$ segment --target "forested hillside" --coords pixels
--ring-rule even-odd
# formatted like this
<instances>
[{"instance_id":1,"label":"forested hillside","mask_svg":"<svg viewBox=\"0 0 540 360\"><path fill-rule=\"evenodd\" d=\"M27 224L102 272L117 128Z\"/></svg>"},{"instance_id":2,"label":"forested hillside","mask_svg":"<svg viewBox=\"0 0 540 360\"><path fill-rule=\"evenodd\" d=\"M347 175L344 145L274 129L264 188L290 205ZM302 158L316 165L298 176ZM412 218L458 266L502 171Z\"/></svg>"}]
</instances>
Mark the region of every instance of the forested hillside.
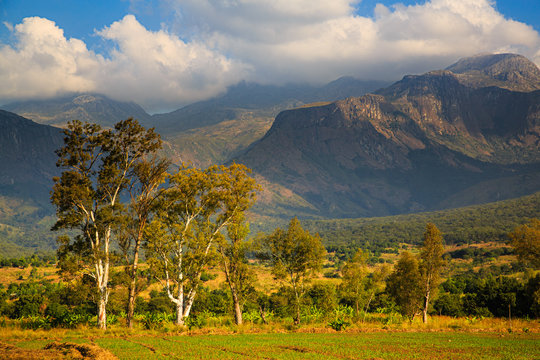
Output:
<instances>
[{"instance_id":1,"label":"forested hillside","mask_svg":"<svg viewBox=\"0 0 540 360\"><path fill-rule=\"evenodd\" d=\"M327 246L353 246L378 252L386 248L397 248L400 243L412 244L417 245L421 242L426 223L432 222L441 230L446 244L468 244L493 241L500 242L505 242L509 241L507 234L517 226L526 223L530 218L540 218L540 191L535 194L515 199L480 205L441 211L373 218L326 220L308 220L304 222L306 228L313 232L319 232Z\"/></svg>"}]
</instances>

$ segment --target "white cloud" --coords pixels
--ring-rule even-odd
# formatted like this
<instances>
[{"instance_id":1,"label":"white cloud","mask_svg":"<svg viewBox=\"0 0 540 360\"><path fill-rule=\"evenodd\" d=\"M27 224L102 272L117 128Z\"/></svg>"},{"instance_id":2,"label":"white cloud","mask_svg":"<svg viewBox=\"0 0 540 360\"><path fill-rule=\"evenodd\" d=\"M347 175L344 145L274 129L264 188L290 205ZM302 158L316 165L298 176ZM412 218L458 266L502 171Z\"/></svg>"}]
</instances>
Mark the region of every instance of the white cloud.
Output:
<instances>
[{"instance_id":1,"label":"white cloud","mask_svg":"<svg viewBox=\"0 0 540 360\"><path fill-rule=\"evenodd\" d=\"M231 60L223 55L212 50L204 44L194 41L187 43L164 31L152 32L145 29L132 15L128 16L97 33L105 39L110 40L117 46L110 53L110 58L105 62L104 73L108 75L100 80L100 88L112 94L122 94L123 98L132 99L154 108L158 107L162 104L176 104L190 102L209 97L225 90L226 86L233 84L246 75L246 66L238 61Z\"/></svg>"},{"instance_id":2,"label":"white cloud","mask_svg":"<svg viewBox=\"0 0 540 360\"><path fill-rule=\"evenodd\" d=\"M97 33L104 39L112 41L113 46L106 58L89 50L83 42L77 39L66 39L62 30L52 21L37 17L27 18L15 27L17 42L14 47L6 45L0 48L0 82L4 84L0 89L0 98L10 100L22 98L44 98L71 92L98 92L120 100L135 101L150 110L158 110L165 107L169 108L215 95L244 77L246 67L237 61L230 60L201 43L193 42L187 43L164 31L153 32L146 30L132 15L128 15Z\"/></svg>"},{"instance_id":3,"label":"white cloud","mask_svg":"<svg viewBox=\"0 0 540 360\"><path fill-rule=\"evenodd\" d=\"M149 31L130 14L97 32L98 36L111 48L102 56L91 51L79 39L68 39L54 22L38 17L28 18L12 28L17 40L16 44L0 46L0 100L49 96L72 91L95 91L123 100L134 100L149 109L169 108L215 95L241 79L274 83L300 81L326 82L343 75L353 75L369 79L397 79L407 73L418 73L443 67L462 57L482 52L519 52L540 64L540 36L531 26L508 19L498 13L491 0L432 0L418 5L406 6L398 4L390 7L378 4L373 18L355 15L355 0L161 0L161 10L167 7L175 13L176 23L163 24L163 31ZM136 0L132 7L141 6Z\"/></svg>"},{"instance_id":4,"label":"white cloud","mask_svg":"<svg viewBox=\"0 0 540 360\"><path fill-rule=\"evenodd\" d=\"M493 1L487 0L432 0L420 5L406 6L398 4L390 8L377 4L374 18L362 17L354 14L354 1L342 0L298 0L294 1L256 0L166 0L172 3L183 26L183 34L195 34L199 40L210 44L221 51L252 65L257 70L253 75L253 80L281 82L293 79L300 81L328 81L342 75L354 75L366 78L378 78L395 79L407 72L420 72L448 65L458 58L484 52L516 51L533 58L540 47L540 37L530 26L506 19L495 10Z\"/></svg>"},{"instance_id":5,"label":"white cloud","mask_svg":"<svg viewBox=\"0 0 540 360\"><path fill-rule=\"evenodd\" d=\"M0 81L3 85L0 89L0 98L13 99L24 97L45 97L52 96L60 92L77 91L89 91L95 88L94 78L88 76L88 69L94 69L99 66L100 57L88 51L85 44L81 41L76 39L67 40L64 36L63 30L59 28L51 21L37 17L26 18L14 28L18 41L15 47L5 46L0 47Z\"/></svg>"}]
</instances>

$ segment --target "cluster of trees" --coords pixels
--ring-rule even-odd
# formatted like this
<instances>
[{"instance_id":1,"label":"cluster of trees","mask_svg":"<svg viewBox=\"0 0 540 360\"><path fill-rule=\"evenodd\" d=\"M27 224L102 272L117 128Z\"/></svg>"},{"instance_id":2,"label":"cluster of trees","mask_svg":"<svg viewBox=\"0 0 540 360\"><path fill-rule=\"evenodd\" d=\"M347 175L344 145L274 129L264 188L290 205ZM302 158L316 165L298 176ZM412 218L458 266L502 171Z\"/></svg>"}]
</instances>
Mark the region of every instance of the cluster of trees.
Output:
<instances>
[{"instance_id":1,"label":"cluster of trees","mask_svg":"<svg viewBox=\"0 0 540 360\"><path fill-rule=\"evenodd\" d=\"M57 165L63 169L61 176L56 178L52 193L52 202L56 206L58 219L53 230L70 229L75 236L62 235L59 253L60 267L66 272L82 271L94 280L98 311L98 326L104 330L107 325L106 311L110 290L109 281L115 246L120 249L128 279L127 324L132 327L136 295L141 289L139 265L142 248L146 249L147 261L157 278L163 282L170 300L177 306L177 324L182 324L184 318L188 316L197 292L202 273L217 244L225 258L229 251L222 230L241 227L244 220L243 214L254 202L257 185L248 175L248 169L241 165L213 166L205 170L181 166L174 174L167 174L171 164L155 155L161 147L161 139L152 129L146 130L133 119L117 122L113 129L102 129L99 125L72 121L65 130L64 147L57 151L59 158Z\"/></svg>"},{"instance_id":2,"label":"cluster of trees","mask_svg":"<svg viewBox=\"0 0 540 360\"><path fill-rule=\"evenodd\" d=\"M197 290L197 300L193 304L189 317L183 320L189 325L202 326L206 317L234 315L238 320L237 303L241 308L240 317L249 315L252 322L254 312L263 323L272 318L292 317L294 322L330 319L349 310L351 318L362 319L369 312L399 312L410 319L419 314L431 313L452 316L488 317L540 317L540 274L535 274L535 258L529 260L530 250L521 260L529 266L520 280L514 276L497 276L475 272L468 272L450 277L440 285L439 270L443 264L440 254L440 234L434 225L428 223L424 236L424 242L417 256L404 251L393 269L387 264L369 265L369 254L359 249L341 268L341 282L309 282L320 269L325 253L318 236L303 230L297 219L292 219L287 229L277 229L270 235L259 238L250 249L272 269L272 273L281 281L281 286L270 294L255 290L254 268L258 266L249 265L243 260L236 271L234 261L228 265L229 276L235 278L235 283L211 289L203 283L216 277L203 271ZM33 326L75 326L80 323L88 323L92 317L97 317L95 280L87 273L76 281L56 283L41 279L37 273L25 282L11 284L6 288L0 287L0 314L14 318L36 319ZM149 297L136 297L135 316L146 325L172 318L162 314L174 314L177 308L164 285L162 291L152 290ZM127 317L129 275L124 271L114 271L109 282L112 291L108 304L108 324ZM539 237L531 237L539 229L537 220L533 220L530 224L519 227L510 235L515 239L514 247L531 244L522 240L529 239L534 246L538 244ZM141 274L144 281L149 283L156 279L155 269L147 268ZM240 254L248 248L248 243L241 241L236 248L229 242L229 251ZM218 244L215 248L214 261L223 257ZM231 232L247 231L245 224L239 228L229 228Z\"/></svg>"},{"instance_id":3,"label":"cluster of trees","mask_svg":"<svg viewBox=\"0 0 540 360\"><path fill-rule=\"evenodd\" d=\"M7 267L25 268L30 266L35 267L50 265L54 265L56 262L56 257L52 254L44 255L37 255L36 254L29 256L25 257L13 258L0 258L0 268Z\"/></svg>"},{"instance_id":4,"label":"cluster of trees","mask_svg":"<svg viewBox=\"0 0 540 360\"><path fill-rule=\"evenodd\" d=\"M253 322L253 313L264 323L271 318L293 317L294 322L331 319L339 313L349 313L350 318L362 319L370 312L398 312L410 319L417 315L436 314L455 316L488 317L540 317L540 274L535 274L533 261L521 258L530 266L521 279L511 276L482 275L478 272L469 272L453 276L440 284L439 270L443 264L440 254L440 234L434 225L427 224L422 247L416 256L408 252L403 252L394 268L387 264L369 265L369 255L359 249L341 268L342 282L309 282L320 269L325 253L318 236L303 230L297 219L292 219L287 229L276 229L271 235L259 238L251 249L272 268L272 272L281 282L281 286L270 294L255 290L254 266L242 261L238 270L233 270L229 261L228 276L236 278L234 283L211 289L203 283L216 277L205 272L201 273L196 302L192 303L191 313L185 321L188 326L202 326L205 318L212 316L248 316ZM85 275L76 281L56 283L33 276L27 282L10 284L6 289L0 287L0 314L14 318L40 317L36 326L75 326L97 316L95 284L91 276ZM164 286L162 291L152 290L149 298L136 297L135 316L147 326L165 319L173 319L163 314L174 314L177 308ZM123 271L112 272L110 283L112 292L108 305L109 316L106 322L113 323L126 316L129 275ZM510 234L517 239L528 238L538 227L524 225ZM152 282L157 276L152 268L148 268L140 274L145 281ZM214 260L223 257L217 245ZM247 243L242 242L241 249L247 249ZM229 252L234 248L229 241ZM236 250L239 255L244 250ZM538 237L532 242L537 244Z\"/></svg>"}]
</instances>

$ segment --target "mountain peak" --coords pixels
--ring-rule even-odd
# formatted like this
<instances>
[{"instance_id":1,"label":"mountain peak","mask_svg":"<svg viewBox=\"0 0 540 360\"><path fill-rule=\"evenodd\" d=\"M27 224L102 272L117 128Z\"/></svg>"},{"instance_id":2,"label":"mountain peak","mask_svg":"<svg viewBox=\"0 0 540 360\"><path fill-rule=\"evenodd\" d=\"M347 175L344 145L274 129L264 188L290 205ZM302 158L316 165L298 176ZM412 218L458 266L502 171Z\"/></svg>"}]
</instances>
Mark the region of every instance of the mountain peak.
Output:
<instances>
[{"instance_id":1,"label":"mountain peak","mask_svg":"<svg viewBox=\"0 0 540 360\"><path fill-rule=\"evenodd\" d=\"M76 104L81 105L98 101L103 100L103 97L99 97L94 95L88 94L84 94L75 97L72 99L72 103Z\"/></svg>"},{"instance_id":2,"label":"mountain peak","mask_svg":"<svg viewBox=\"0 0 540 360\"><path fill-rule=\"evenodd\" d=\"M116 122L132 117L137 119L142 123L149 121L150 117L140 106L132 102L123 102L113 100L103 95L97 94L73 94L68 96L51 99L25 101L13 103L3 106L4 109L42 124L64 127L68 121L76 119L90 122L97 123L103 126L113 126Z\"/></svg>"},{"instance_id":3,"label":"mountain peak","mask_svg":"<svg viewBox=\"0 0 540 360\"><path fill-rule=\"evenodd\" d=\"M536 90L540 90L540 69L531 61L522 55L507 53L502 54L482 54L462 59L445 69L454 72L462 84L477 88L482 87L495 86L515 91L527 92Z\"/></svg>"}]
</instances>

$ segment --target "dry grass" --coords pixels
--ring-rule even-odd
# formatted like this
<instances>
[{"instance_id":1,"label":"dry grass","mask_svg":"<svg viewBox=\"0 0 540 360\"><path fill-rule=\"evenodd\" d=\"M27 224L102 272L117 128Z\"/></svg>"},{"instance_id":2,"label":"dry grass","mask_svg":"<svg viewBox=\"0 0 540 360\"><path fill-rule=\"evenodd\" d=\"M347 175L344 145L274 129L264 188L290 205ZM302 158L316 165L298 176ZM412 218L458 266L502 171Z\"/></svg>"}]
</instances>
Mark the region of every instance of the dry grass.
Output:
<instances>
[{"instance_id":1,"label":"dry grass","mask_svg":"<svg viewBox=\"0 0 540 360\"><path fill-rule=\"evenodd\" d=\"M28 280L33 267L29 266L30 267L22 268L6 267L0 268L0 284L7 285L11 283L21 283ZM55 282L60 281L60 278L57 273L57 268L54 266L49 266L45 267L37 267L37 278L49 280Z\"/></svg>"}]
</instances>

